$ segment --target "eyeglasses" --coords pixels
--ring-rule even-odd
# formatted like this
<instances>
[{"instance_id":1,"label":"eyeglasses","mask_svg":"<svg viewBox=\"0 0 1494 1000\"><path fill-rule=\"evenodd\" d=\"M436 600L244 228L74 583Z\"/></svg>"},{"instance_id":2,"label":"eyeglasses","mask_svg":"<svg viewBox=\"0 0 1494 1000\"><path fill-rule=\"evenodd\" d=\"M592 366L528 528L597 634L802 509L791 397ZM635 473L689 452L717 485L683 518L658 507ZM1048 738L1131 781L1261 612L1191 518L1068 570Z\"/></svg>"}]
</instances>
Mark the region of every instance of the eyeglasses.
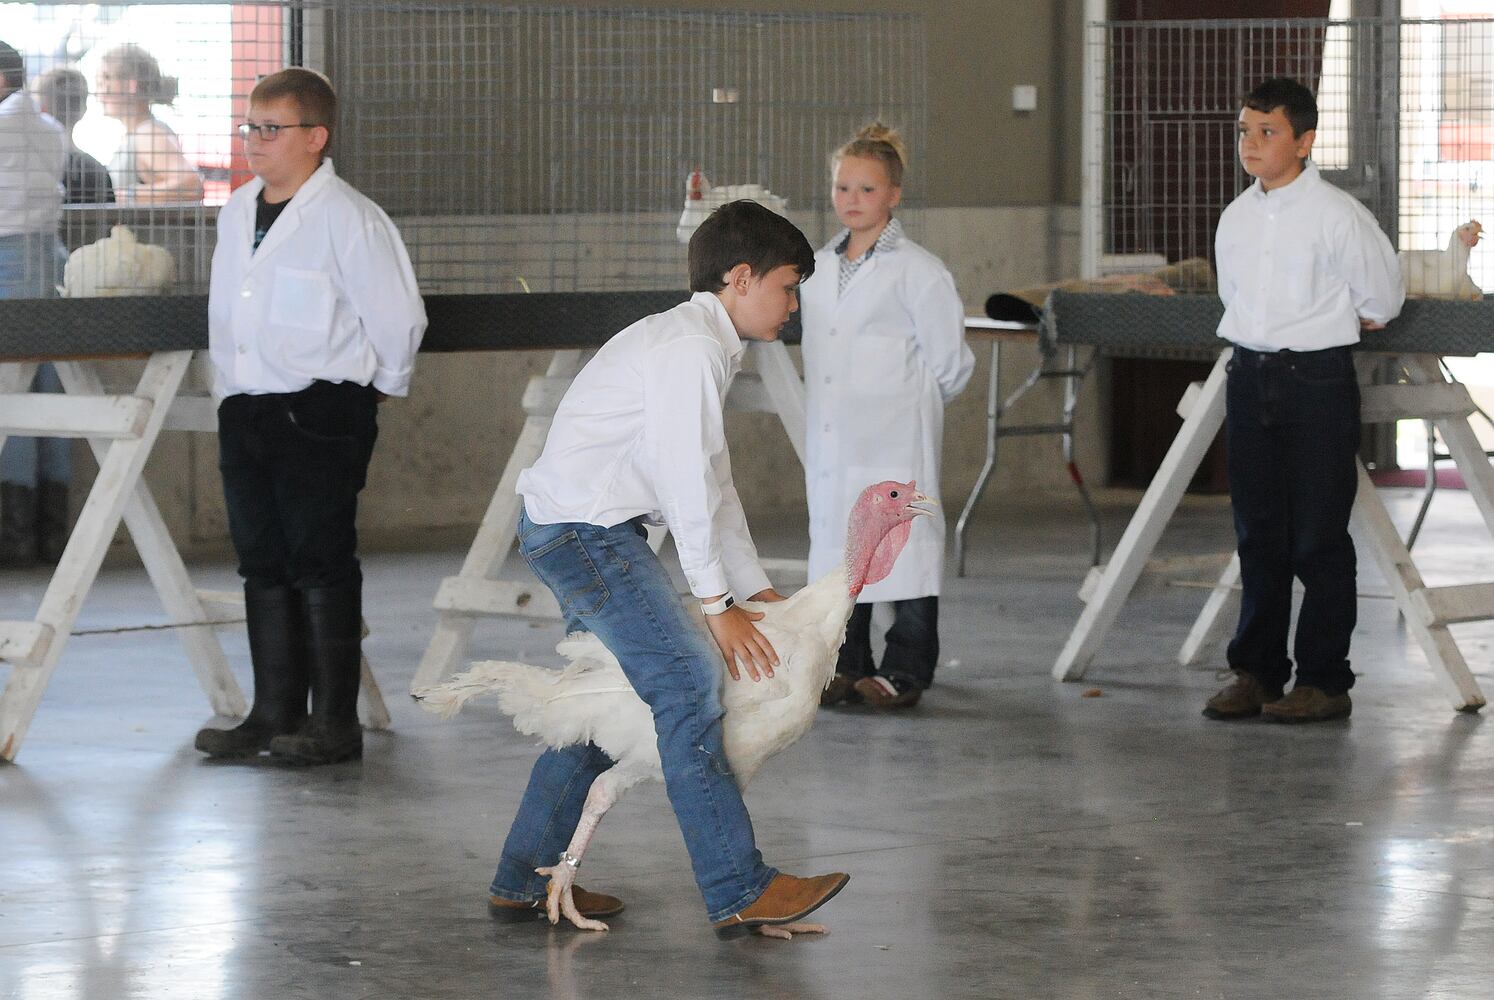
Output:
<instances>
[{"instance_id":1,"label":"eyeglasses","mask_svg":"<svg viewBox=\"0 0 1494 1000\"><path fill-rule=\"evenodd\" d=\"M316 123L286 124L288 125L243 123L236 127L236 133L242 139L247 140L251 134L257 134L262 141L269 142L275 141L283 129L300 128L310 128L323 127Z\"/></svg>"}]
</instances>

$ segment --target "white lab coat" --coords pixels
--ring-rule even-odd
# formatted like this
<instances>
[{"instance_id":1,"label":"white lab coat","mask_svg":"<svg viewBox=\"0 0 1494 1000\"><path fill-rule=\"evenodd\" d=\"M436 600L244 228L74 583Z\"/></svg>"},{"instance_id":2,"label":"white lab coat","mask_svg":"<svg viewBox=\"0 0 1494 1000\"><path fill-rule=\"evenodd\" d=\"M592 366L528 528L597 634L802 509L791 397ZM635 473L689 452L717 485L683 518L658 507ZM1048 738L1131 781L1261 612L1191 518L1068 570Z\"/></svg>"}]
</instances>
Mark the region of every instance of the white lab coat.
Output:
<instances>
[{"instance_id":1,"label":"white lab coat","mask_svg":"<svg viewBox=\"0 0 1494 1000\"><path fill-rule=\"evenodd\" d=\"M905 237L888 250L877 250L856 272L843 296L839 296L839 236L817 254L815 274L800 287L807 400L806 480L810 519L809 579L816 579L843 561L849 510L864 487L884 480L911 481L930 496L938 496L944 405L966 386L974 367L974 356L964 341L964 311L952 277L939 259ZM910 538L887 579L862 590L859 603L910 599L940 594L946 519L939 513L914 520Z\"/></svg>"},{"instance_id":2,"label":"white lab coat","mask_svg":"<svg viewBox=\"0 0 1494 1000\"><path fill-rule=\"evenodd\" d=\"M426 328L426 315L410 260L397 230L381 208L336 176L330 158L301 186L264 237L257 251L252 249L257 196L264 183L257 178L238 189L220 211L209 293L210 352L215 371L214 394L220 399L226 395L297 392L319 379L370 385L390 396L407 396L416 353Z\"/></svg>"}]
</instances>

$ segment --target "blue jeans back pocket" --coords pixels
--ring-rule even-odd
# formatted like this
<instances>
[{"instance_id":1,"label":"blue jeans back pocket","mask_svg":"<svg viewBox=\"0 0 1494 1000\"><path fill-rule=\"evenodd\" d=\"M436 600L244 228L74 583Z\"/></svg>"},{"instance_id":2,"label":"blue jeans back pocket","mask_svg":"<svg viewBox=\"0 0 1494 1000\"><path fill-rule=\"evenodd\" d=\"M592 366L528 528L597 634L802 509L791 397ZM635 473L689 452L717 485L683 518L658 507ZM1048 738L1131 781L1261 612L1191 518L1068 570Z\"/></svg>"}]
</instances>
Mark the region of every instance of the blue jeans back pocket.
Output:
<instances>
[{"instance_id":1,"label":"blue jeans back pocket","mask_svg":"<svg viewBox=\"0 0 1494 1000\"><path fill-rule=\"evenodd\" d=\"M532 551L520 550L533 571L558 598L567 616L583 618L594 616L602 609L609 596L608 588L576 531L570 530Z\"/></svg>"}]
</instances>

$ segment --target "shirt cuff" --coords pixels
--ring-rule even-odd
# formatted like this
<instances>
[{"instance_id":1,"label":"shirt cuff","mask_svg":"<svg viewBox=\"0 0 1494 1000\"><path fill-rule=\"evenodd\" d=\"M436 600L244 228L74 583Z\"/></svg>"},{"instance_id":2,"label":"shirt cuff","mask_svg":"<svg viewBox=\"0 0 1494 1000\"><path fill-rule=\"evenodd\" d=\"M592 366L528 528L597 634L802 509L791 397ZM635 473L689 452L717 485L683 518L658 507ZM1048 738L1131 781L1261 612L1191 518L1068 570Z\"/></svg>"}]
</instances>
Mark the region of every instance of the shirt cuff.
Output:
<instances>
[{"instance_id":1,"label":"shirt cuff","mask_svg":"<svg viewBox=\"0 0 1494 1000\"><path fill-rule=\"evenodd\" d=\"M398 371L380 367L376 369L372 385L376 390L388 396L395 397L406 397L409 393L409 389L413 368L407 368Z\"/></svg>"},{"instance_id":2,"label":"shirt cuff","mask_svg":"<svg viewBox=\"0 0 1494 1000\"><path fill-rule=\"evenodd\" d=\"M730 589L725 572L718 560L709 566L701 569L686 572L691 594L698 598L710 598L726 593Z\"/></svg>"}]
</instances>

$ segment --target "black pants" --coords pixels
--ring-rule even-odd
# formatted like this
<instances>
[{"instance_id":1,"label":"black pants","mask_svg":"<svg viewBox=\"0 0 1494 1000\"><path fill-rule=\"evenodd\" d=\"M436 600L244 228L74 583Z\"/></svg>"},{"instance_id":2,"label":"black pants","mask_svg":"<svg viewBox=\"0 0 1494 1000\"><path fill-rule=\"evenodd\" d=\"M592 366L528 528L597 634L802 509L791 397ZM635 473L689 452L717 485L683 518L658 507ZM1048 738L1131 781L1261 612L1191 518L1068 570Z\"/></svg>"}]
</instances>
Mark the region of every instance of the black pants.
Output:
<instances>
[{"instance_id":1,"label":"black pants","mask_svg":"<svg viewBox=\"0 0 1494 1000\"><path fill-rule=\"evenodd\" d=\"M299 590L361 584L356 535L357 496L363 487L377 432L377 393L372 387L319 381L297 393L229 396L219 406L220 470L223 478L230 533L239 562L239 573L250 587L290 586Z\"/></svg>"},{"instance_id":2,"label":"black pants","mask_svg":"<svg viewBox=\"0 0 1494 1000\"><path fill-rule=\"evenodd\" d=\"M1346 692L1355 682L1347 657L1357 612L1355 551L1348 527L1358 485L1356 457L1360 441L1359 391L1349 348L1344 347L1312 352L1261 353L1237 347L1228 369L1226 421L1229 481L1241 568L1242 604L1237 632L1227 651L1229 665L1272 685L1285 684L1293 669L1287 653L1294 576L1303 582L1305 593L1298 619L1294 647L1298 684L1317 687L1331 694Z\"/></svg>"},{"instance_id":3,"label":"black pants","mask_svg":"<svg viewBox=\"0 0 1494 1000\"><path fill-rule=\"evenodd\" d=\"M886 634L886 645L880 670L882 675L901 677L926 690L932 684L939 657L939 643L937 625L939 599L935 596L890 602L894 609L894 623ZM859 678L874 673L870 634L873 605L869 602L855 605L848 623L846 638L839 655L836 672Z\"/></svg>"}]
</instances>

